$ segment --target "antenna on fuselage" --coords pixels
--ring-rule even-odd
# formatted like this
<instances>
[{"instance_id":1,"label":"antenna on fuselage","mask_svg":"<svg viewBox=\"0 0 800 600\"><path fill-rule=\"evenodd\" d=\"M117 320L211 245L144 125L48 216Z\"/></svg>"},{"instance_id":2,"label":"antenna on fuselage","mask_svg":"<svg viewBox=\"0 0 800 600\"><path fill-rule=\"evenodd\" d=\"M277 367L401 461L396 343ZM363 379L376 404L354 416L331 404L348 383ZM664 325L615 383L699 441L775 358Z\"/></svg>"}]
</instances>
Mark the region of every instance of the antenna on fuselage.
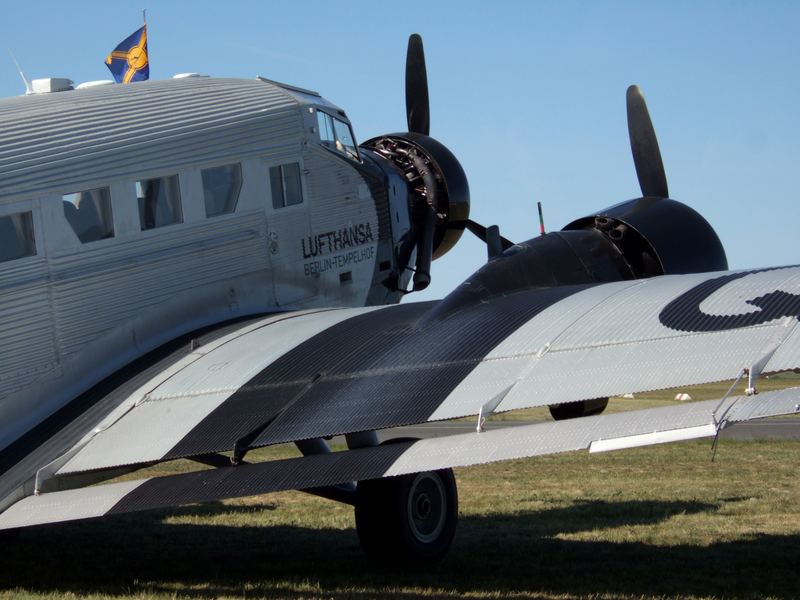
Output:
<instances>
[{"instance_id":1,"label":"antenna on fuselage","mask_svg":"<svg viewBox=\"0 0 800 600\"><path fill-rule=\"evenodd\" d=\"M540 229L540 235L545 235L545 229L543 215L542 205L541 201L538 201L537 203L539 219Z\"/></svg>"},{"instance_id":2,"label":"antenna on fuselage","mask_svg":"<svg viewBox=\"0 0 800 600\"><path fill-rule=\"evenodd\" d=\"M15 64L19 74L23 81L26 89L26 95L32 94L33 92L31 85L29 81L24 74L19 64L10 48L8 50L10 55L12 59Z\"/></svg>"}]
</instances>

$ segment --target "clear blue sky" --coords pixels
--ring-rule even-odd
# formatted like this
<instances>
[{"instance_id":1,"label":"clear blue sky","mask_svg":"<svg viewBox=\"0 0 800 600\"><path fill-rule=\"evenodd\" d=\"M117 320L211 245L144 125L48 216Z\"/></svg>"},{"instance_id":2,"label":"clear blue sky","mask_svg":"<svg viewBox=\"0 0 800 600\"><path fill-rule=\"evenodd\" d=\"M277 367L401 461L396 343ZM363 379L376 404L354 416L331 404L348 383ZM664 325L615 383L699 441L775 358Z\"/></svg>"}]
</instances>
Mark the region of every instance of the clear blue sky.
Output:
<instances>
[{"instance_id":1,"label":"clear blue sky","mask_svg":"<svg viewBox=\"0 0 800 600\"><path fill-rule=\"evenodd\" d=\"M543 201L547 229L557 229L577 217L639 195L627 137L624 100L626 86L636 82L643 88L660 142L672 197L694 206L713 224L725 245L732 268L800 263L797 223L800 212L800 2L464 2L206 2L9 2L3 6L2 37L30 78L65 75L77 82L109 78L103 57L141 24L141 8L147 7L152 79L189 71L221 76L266 77L315 89L347 110L359 140L405 128L403 73L407 35L419 31L425 42L431 101L431 133L459 157L470 179L473 218L486 224L498 223L504 235L517 242L537 234L536 200ZM483 245L465 235L457 247L433 266L433 285L416 299L442 297L485 260ZM0 58L0 96L17 95L24 90L10 58Z\"/></svg>"}]
</instances>

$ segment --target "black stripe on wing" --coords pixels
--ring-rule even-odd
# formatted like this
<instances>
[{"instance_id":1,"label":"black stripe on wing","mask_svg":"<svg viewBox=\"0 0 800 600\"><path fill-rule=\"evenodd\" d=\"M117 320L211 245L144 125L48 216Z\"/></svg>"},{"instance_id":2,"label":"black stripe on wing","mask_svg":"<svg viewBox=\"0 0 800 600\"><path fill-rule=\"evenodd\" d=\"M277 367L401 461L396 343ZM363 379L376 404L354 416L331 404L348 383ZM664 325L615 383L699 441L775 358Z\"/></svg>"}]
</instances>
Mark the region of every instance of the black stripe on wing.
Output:
<instances>
[{"instance_id":1,"label":"black stripe on wing","mask_svg":"<svg viewBox=\"0 0 800 600\"><path fill-rule=\"evenodd\" d=\"M258 446L425 422L459 383L470 373L489 352L526 322L551 305L590 286L582 285L528 290L493 299L432 320L425 319L434 303L414 303L390 307L348 319L305 341L264 369L203 420L169 452L165 459L233 449L237 440L248 437L251 446Z\"/></svg>"}]
</instances>

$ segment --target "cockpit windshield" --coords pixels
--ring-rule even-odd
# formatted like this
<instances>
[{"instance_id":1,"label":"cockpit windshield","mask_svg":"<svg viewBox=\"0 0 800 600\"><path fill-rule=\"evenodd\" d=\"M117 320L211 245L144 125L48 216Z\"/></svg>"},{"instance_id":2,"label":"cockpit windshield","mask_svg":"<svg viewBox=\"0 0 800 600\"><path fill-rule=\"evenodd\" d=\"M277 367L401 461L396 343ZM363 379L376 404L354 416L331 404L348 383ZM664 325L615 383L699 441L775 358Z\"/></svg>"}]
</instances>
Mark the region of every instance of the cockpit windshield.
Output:
<instances>
[{"instance_id":1,"label":"cockpit windshield","mask_svg":"<svg viewBox=\"0 0 800 600\"><path fill-rule=\"evenodd\" d=\"M323 146L327 147L340 152L355 160L359 160L358 150L349 124L323 111L317 110L317 117L320 140Z\"/></svg>"}]
</instances>

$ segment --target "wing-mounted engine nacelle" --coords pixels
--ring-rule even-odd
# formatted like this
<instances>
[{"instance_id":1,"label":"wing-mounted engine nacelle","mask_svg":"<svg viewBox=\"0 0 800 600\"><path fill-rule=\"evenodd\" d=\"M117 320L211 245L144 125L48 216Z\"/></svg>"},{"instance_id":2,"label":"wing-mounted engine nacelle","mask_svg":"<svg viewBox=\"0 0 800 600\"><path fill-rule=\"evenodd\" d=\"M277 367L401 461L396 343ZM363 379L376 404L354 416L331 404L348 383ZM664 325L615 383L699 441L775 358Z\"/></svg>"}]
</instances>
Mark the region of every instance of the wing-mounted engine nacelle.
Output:
<instances>
[{"instance_id":1,"label":"wing-mounted engine nacelle","mask_svg":"<svg viewBox=\"0 0 800 600\"><path fill-rule=\"evenodd\" d=\"M722 244L713 228L699 213L686 205L668 198L644 197L623 202L592 215L575 220L566 226L562 231L587 230L594 229L606 236L620 252L636 278L667 274L682 274L727 270L727 258Z\"/></svg>"},{"instance_id":2,"label":"wing-mounted engine nacelle","mask_svg":"<svg viewBox=\"0 0 800 600\"><path fill-rule=\"evenodd\" d=\"M407 269L414 270L413 291L423 290L430 282L430 269L431 261L442 256L455 245L464 229L448 227L448 223L467 220L469 216L469 186L463 169L453 154L442 144L430 136L414 132L388 134L373 138L363 143L360 148L368 150L385 171L400 172L407 187L406 206L402 207L391 206L392 211L407 210L410 226L408 231L395 236L395 263L393 271L386 283L389 288L397 289L403 272Z\"/></svg>"},{"instance_id":3,"label":"wing-mounted engine nacelle","mask_svg":"<svg viewBox=\"0 0 800 600\"><path fill-rule=\"evenodd\" d=\"M644 197L627 201L574 221L560 231L552 232L514 245L476 271L433 310L429 318L436 319L467 306L479 304L494 297L532 288L602 283L671 274L680 274L727 270L727 261L724 249L715 231L699 213L682 203L666 198Z\"/></svg>"}]
</instances>

